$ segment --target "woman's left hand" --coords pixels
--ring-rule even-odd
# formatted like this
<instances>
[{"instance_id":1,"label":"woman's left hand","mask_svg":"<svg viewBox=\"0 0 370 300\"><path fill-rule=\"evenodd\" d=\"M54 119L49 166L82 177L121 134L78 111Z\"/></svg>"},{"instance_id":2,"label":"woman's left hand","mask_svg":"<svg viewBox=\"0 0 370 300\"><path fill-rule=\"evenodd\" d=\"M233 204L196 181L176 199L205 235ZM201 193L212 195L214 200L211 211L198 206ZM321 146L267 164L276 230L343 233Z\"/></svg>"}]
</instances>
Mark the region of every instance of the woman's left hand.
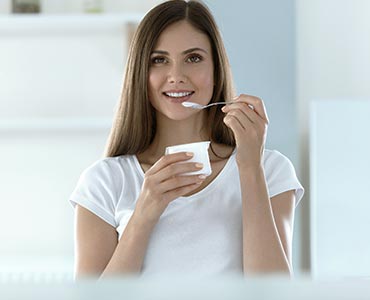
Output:
<instances>
[{"instance_id":1,"label":"woman's left hand","mask_svg":"<svg viewBox=\"0 0 370 300\"><path fill-rule=\"evenodd\" d=\"M267 115L263 101L260 98L248 95L242 94L234 99L237 103L226 105L221 109L226 115L223 122L233 131L236 140L237 154L236 158L239 168L244 168L248 169L259 168L262 166L262 159L269 121Z\"/></svg>"}]
</instances>

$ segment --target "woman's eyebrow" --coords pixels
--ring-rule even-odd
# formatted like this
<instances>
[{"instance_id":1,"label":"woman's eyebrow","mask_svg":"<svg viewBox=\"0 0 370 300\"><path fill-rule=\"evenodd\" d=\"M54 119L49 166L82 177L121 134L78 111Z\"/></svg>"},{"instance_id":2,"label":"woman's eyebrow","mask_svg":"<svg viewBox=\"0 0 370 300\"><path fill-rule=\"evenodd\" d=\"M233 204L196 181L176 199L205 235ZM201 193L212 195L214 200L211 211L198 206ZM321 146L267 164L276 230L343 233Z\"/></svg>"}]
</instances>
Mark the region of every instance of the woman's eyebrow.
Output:
<instances>
[{"instance_id":1,"label":"woman's eyebrow","mask_svg":"<svg viewBox=\"0 0 370 300\"><path fill-rule=\"evenodd\" d=\"M195 48L191 48L186 50L181 53L184 54L184 55L195 51L199 51L203 52L207 54L208 53L207 51L203 49L198 47L193 47ZM169 55L169 52L162 50L153 50L151 54L156 54Z\"/></svg>"},{"instance_id":2,"label":"woman's eyebrow","mask_svg":"<svg viewBox=\"0 0 370 300\"><path fill-rule=\"evenodd\" d=\"M201 51L207 54L207 51L201 48L197 47L193 48L191 48L186 50L182 52L182 54L186 54L196 51Z\"/></svg>"},{"instance_id":3,"label":"woman's eyebrow","mask_svg":"<svg viewBox=\"0 0 370 300\"><path fill-rule=\"evenodd\" d=\"M154 50L150 53L153 54L158 54L169 55L169 52L161 50Z\"/></svg>"}]
</instances>

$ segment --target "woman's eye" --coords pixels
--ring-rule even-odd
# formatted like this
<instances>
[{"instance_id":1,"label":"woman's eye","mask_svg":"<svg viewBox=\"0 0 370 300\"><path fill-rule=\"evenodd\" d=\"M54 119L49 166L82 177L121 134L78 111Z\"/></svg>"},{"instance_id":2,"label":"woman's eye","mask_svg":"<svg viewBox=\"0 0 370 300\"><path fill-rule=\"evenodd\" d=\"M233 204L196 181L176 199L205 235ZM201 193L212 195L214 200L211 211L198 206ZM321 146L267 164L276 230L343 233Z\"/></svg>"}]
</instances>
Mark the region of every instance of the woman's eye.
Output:
<instances>
[{"instance_id":1,"label":"woman's eye","mask_svg":"<svg viewBox=\"0 0 370 300\"><path fill-rule=\"evenodd\" d=\"M201 61L202 59L202 57L198 55L191 55L193 56L189 56L187 59L187 61L193 63L197 63Z\"/></svg>"},{"instance_id":2,"label":"woman's eye","mask_svg":"<svg viewBox=\"0 0 370 300\"><path fill-rule=\"evenodd\" d=\"M163 57L155 57L151 59L151 63L154 64L162 64L166 62L166 59Z\"/></svg>"}]
</instances>

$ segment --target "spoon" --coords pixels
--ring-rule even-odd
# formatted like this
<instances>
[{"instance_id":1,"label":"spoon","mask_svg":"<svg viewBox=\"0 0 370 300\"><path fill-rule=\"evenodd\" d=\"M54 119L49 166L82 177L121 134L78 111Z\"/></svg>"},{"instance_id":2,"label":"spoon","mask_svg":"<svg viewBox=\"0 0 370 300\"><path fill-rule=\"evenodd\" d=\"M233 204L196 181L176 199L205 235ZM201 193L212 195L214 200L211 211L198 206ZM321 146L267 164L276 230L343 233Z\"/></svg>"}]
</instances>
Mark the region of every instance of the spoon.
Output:
<instances>
[{"instance_id":1,"label":"spoon","mask_svg":"<svg viewBox=\"0 0 370 300\"><path fill-rule=\"evenodd\" d=\"M226 102L217 102L211 103L207 105L202 105L197 103L189 102L186 101L181 104L185 107L196 109L200 109L199 110L212 106L216 105L220 105L225 104L225 105L229 104L236 103L236 101Z\"/></svg>"},{"instance_id":2,"label":"spoon","mask_svg":"<svg viewBox=\"0 0 370 300\"><path fill-rule=\"evenodd\" d=\"M211 103L207 105L202 105L197 103L185 101L181 103L183 106L188 108L199 109L199 110L210 107L210 106L219 105L226 105L234 103L236 103L239 101L221 102L217 102ZM248 105L252 110L253 108L253 106L249 104Z\"/></svg>"}]
</instances>

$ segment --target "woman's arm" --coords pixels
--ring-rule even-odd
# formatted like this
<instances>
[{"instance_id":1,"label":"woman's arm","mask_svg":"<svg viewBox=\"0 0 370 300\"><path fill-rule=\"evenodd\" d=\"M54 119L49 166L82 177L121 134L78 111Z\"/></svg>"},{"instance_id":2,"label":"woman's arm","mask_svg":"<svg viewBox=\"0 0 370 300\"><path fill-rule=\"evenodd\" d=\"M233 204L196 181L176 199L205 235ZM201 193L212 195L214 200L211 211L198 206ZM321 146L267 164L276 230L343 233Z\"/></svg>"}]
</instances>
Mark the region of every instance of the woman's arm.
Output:
<instances>
[{"instance_id":1,"label":"woman's arm","mask_svg":"<svg viewBox=\"0 0 370 300\"><path fill-rule=\"evenodd\" d=\"M240 177L242 193L243 221L243 262L244 272L246 275L275 272L292 275L291 248L292 250L292 228L293 224L295 196L294 191L289 191L278 195L269 200L263 169L250 172L246 172L240 171Z\"/></svg>"},{"instance_id":2,"label":"woman's arm","mask_svg":"<svg viewBox=\"0 0 370 300\"><path fill-rule=\"evenodd\" d=\"M140 274L151 233L165 209L173 200L190 192L199 187L205 178L196 175L180 176L185 173L197 171L202 167L195 163L187 162L194 154L181 152L162 156L145 174L142 189L137 201L134 212L129 221L119 241L117 236L116 229L82 206L77 205L76 212L76 278L84 276L104 276L131 274Z\"/></svg>"},{"instance_id":3,"label":"woman's arm","mask_svg":"<svg viewBox=\"0 0 370 300\"><path fill-rule=\"evenodd\" d=\"M293 222L294 213L292 208L295 200L293 192L288 192L278 195L276 199L269 199L266 181L263 166L263 156L268 124L269 123L265 108L262 100L256 97L243 94L236 98L238 102L224 107L221 109L226 115L223 122L233 131L236 142L237 154L236 158L239 170L242 196L243 232L243 265L245 274L266 273L275 272L292 274L291 262L291 229Z\"/></svg>"},{"instance_id":4,"label":"woman's arm","mask_svg":"<svg viewBox=\"0 0 370 300\"><path fill-rule=\"evenodd\" d=\"M142 224L133 216L127 226L119 242L116 229L88 210L81 206L77 205L76 210L76 225L75 229L76 243L75 254L76 258L75 269L75 273L76 279L86 276L94 276L101 277L118 274L128 274L139 273L141 269L143 260L152 228L149 226Z\"/></svg>"},{"instance_id":5,"label":"woman's arm","mask_svg":"<svg viewBox=\"0 0 370 300\"><path fill-rule=\"evenodd\" d=\"M289 190L271 198L271 204L274 218L275 222L282 245L287 259L291 268L290 270L291 275L293 274L292 259L292 253L293 233L295 210L295 205L296 201L295 196L295 190Z\"/></svg>"}]
</instances>

